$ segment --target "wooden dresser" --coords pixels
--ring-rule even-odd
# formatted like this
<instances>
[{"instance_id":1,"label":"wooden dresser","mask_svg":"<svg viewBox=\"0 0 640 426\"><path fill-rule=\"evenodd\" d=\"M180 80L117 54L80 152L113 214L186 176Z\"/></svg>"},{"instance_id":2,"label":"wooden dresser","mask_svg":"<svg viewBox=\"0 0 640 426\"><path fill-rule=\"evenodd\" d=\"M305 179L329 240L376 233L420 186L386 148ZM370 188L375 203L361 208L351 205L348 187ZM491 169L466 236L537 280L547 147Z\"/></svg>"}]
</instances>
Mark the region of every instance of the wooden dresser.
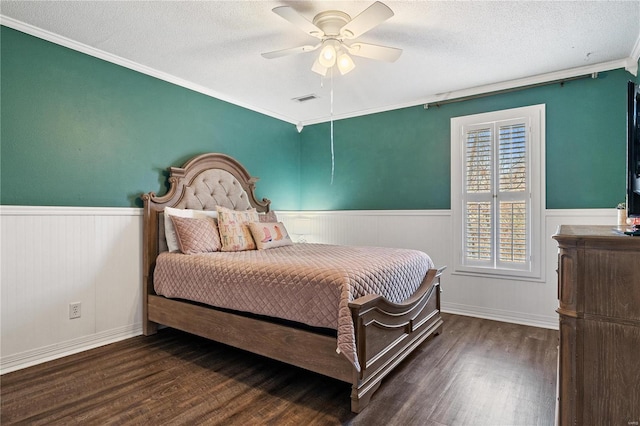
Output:
<instances>
[{"instance_id":1,"label":"wooden dresser","mask_svg":"<svg viewBox=\"0 0 640 426\"><path fill-rule=\"evenodd\" d=\"M614 232L612 226L560 226L554 238L559 243L558 272L558 288L560 332L558 387L559 397L557 418L561 426L640 425L640 237L632 237Z\"/></svg>"}]
</instances>

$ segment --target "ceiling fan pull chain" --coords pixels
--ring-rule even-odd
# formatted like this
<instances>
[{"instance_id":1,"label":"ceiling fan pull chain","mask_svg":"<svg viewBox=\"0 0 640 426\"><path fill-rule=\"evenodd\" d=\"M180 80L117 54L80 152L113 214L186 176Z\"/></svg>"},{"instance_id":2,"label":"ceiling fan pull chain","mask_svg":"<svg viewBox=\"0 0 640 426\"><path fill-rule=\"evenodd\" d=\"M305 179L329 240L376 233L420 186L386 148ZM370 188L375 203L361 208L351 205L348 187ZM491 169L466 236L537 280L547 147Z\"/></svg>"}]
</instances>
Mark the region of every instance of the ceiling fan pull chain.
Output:
<instances>
[{"instance_id":1,"label":"ceiling fan pull chain","mask_svg":"<svg viewBox=\"0 0 640 426\"><path fill-rule=\"evenodd\" d=\"M330 129L331 151L331 185L333 185L334 179L335 162L334 153L334 133L333 110L334 95L333 86L333 68L330 71Z\"/></svg>"}]
</instances>

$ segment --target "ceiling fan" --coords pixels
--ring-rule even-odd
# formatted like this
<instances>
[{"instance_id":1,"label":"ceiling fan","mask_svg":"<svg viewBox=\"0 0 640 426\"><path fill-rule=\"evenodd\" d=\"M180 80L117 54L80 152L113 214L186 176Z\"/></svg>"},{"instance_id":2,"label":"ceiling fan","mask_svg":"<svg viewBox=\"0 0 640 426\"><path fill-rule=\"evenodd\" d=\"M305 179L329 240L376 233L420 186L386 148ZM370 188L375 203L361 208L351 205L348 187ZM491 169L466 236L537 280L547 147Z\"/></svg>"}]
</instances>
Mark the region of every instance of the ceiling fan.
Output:
<instances>
[{"instance_id":1,"label":"ceiling fan","mask_svg":"<svg viewBox=\"0 0 640 426\"><path fill-rule=\"evenodd\" d=\"M355 65L350 55L389 62L393 62L398 59L403 49L353 41L351 41L393 16L393 11L387 6L377 1L352 19L348 14L337 10L329 10L318 13L311 22L289 6L274 7L273 12L295 25L311 36L320 39L320 42L314 45L307 45L264 53L261 55L265 58L271 59L289 55L310 52L322 48L312 67L312 71L325 76L328 70L335 65L343 75L354 69Z\"/></svg>"}]
</instances>

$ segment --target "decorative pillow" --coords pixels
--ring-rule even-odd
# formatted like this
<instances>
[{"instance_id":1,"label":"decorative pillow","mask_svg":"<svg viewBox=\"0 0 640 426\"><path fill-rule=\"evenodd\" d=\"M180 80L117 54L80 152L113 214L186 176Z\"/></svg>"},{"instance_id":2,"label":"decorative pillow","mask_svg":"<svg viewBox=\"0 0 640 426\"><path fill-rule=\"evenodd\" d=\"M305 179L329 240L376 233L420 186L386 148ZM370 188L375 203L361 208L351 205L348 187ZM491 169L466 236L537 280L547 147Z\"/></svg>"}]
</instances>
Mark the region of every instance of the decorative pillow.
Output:
<instances>
[{"instance_id":1,"label":"decorative pillow","mask_svg":"<svg viewBox=\"0 0 640 426\"><path fill-rule=\"evenodd\" d=\"M169 216L174 226L179 247L181 252L187 254L193 254L220 251L221 245L217 227L213 218L208 217L202 218L191 218L175 216Z\"/></svg>"},{"instance_id":2,"label":"decorative pillow","mask_svg":"<svg viewBox=\"0 0 640 426\"><path fill-rule=\"evenodd\" d=\"M240 211L233 210L220 206L216 206L218 214L218 223L222 245L222 252L234 251L255 250L256 246L249 229L247 225L252 222L259 222L258 214L255 209Z\"/></svg>"},{"instance_id":3,"label":"decorative pillow","mask_svg":"<svg viewBox=\"0 0 640 426\"><path fill-rule=\"evenodd\" d=\"M294 244L282 222L274 223L259 223L253 222L248 225L254 240L259 250L289 245Z\"/></svg>"},{"instance_id":4,"label":"decorative pillow","mask_svg":"<svg viewBox=\"0 0 640 426\"><path fill-rule=\"evenodd\" d=\"M186 209L180 209L168 207L165 207L164 212L165 237L167 242L167 247L170 252L180 251L180 249L173 223L169 216L173 216L191 218L197 217L200 218L208 217L217 218L217 211L209 211Z\"/></svg>"},{"instance_id":5,"label":"decorative pillow","mask_svg":"<svg viewBox=\"0 0 640 426\"><path fill-rule=\"evenodd\" d=\"M275 223L279 222L278 221L275 211L270 211L268 212L259 214L259 222Z\"/></svg>"}]
</instances>

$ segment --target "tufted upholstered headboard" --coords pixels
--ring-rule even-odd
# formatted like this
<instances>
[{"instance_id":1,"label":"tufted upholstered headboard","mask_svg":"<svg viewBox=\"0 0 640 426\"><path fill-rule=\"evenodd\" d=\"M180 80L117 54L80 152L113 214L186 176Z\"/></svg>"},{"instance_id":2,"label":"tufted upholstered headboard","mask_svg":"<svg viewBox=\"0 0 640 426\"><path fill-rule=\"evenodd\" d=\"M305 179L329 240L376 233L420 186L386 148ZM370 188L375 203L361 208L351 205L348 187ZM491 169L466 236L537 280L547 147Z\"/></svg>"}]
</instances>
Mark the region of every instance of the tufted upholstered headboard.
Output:
<instances>
[{"instance_id":1,"label":"tufted upholstered headboard","mask_svg":"<svg viewBox=\"0 0 640 426\"><path fill-rule=\"evenodd\" d=\"M208 169L195 176L191 183L183 188L183 196L175 207L178 208L204 210L215 210L216 206L221 206L236 210L246 210L253 207L249 201L249 197L239 181L230 172L220 169Z\"/></svg>"},{"instance_id":2,"label":"tufted upholstered headboard","mask_svg":"<svg viewBox=\"0 0 640 426\"><path fill-rule=\"evenodd\" d=\"M145 295L153 291L153 270L157 255L167 249L164 231L164 217L163 212L165 207L184 208L202 210L215 210L216 205L238 210L254 208L259 212L269 212L270 200L264 198L260 201L255 198L255 184L258 178L252 177L238 161L224 154L216 153L210 153L197 156L188 161L181 167L169 167L169 190L164 196L157 196L152 191L141 195L144 204L143 251L143 271L145 283Z\"/></svg>"}]
</instances>

